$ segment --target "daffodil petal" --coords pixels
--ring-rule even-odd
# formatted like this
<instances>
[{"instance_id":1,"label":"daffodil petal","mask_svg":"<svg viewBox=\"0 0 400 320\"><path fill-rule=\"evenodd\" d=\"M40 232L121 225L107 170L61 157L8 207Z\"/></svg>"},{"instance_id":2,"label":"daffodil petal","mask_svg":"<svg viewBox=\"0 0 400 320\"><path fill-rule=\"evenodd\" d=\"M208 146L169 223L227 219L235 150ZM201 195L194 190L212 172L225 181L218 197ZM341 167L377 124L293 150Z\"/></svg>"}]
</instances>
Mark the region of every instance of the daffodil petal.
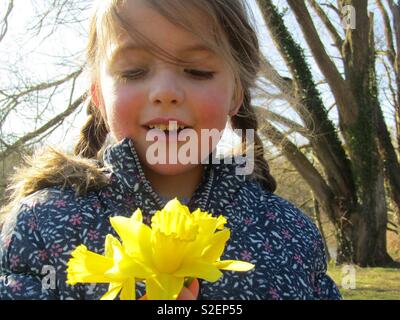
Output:
<instances>
[{"instance_id":1,"label":"daffodil petal","mask_svg":"<svg viewBox=\"0 0 400 320\"><path fill-rule=\"evenodd\" d=\"M108 291L99 299L102 300L114 300L120 291L122 287L122 284L120 283L110 283L110 285Z\"/></svg>"},{"instance_id":2,"label":"daffodil petal","mask_svg":"<svg viewBox=\"0 0 400 320\"><path fill-rule=\"evenodd\" d=\"M130 218L120 216L110 217L110 223L121 239L123 243L125 243L127 234L128 234L132 231L130 230L132 221Z\"/></svg>"},{"instance_id":3,"label":"daffodil petal","mask_svg":"<svg viewBox=\"0 0 400 320\"><path fill-rule=\"evenodd\" d=\"M126 248L127 253L135 255L138 258L145 264L149 267L152 267L153 263L152 254L151 236L152 230L146 225L142 224L137 230L137 239L131 242L136 242L136 247L132 248L128 246Z\"/></svg>"},{"instance_id":4,"label":"daffodil petal","mask_svg":"<svg viewBox=\"0 0 400 320\"><path fill-rule=\"evenodd\" d=\"M234 260L226 260L222 261L218 261L213 264L219 269L222 270L227 270L238 271L243 272L251 270L255 267L255 265L244 261Z\"/></svg>"},{"instance_id":5,"label":"daffodil petal","mask_svg":"<svg viewBox=\"0 0 400 320\"><path fill-rule=\"evenodd\" d=\"M85 245L80 245L71 253L72 257L67 264L67 284L73 285L79 282L86 283L91 283L95 282L104 283L111 282L106 278L105 273L108 269L112 267L113 263L112 259L103 256L93 252L89 251Z\"/></svg>"},{"instance_id":6,"label":"daffodil petal","mask_svg":"<svg viewBox=\"0 0 400 320\"><path fill-rule=\"evenodd\" d=\"M179 294L183 287L184 279L183 277L177 277L167 274L158 274L157 276L152 278L146 279L146 287L147 295L149 300L176 300Z\"/></svg>"},{"instance_id":7,"label":"daffodil petal","mask_svg":"<svg viewBox=\"0 0 400 320\"><path fill-rule=\"evenodd\" d=\"M141 223L143 222L143 218L142 213L139 207L134 213L130 219L133 221Z\"/></svg>"},{"instance_id":8,"label":"daffodil petal","mask_svg":"<svg viewBox=\"0 0 400 320\"><path fill-rule=\"evenodd\" d=\"M143 224L139 225L137 224L132 227L132 232L127 238L126 242L124 243L124 247L126 254L130 256L144 266L146 266L146 272L151 272L148 270L153 269L152 247L151 242L151 229L147 226Z\"/></svg>"},{"instance_id":9,"label":"daffodil petal","mask_svg":"<svg viewBox=\"0 0 400 320\"><path fill-rule=\"evenodd\" d=\"M175 276L180 277L191 277L203 279L210 282L214 282L218 280L223 274L214 264L202 261L193 261L183 265L178 271L174 273Z\"/></svg>"},{"instance_id":10,"label":"daffodil petal","mask_svg":"<svg viewBox=\"0 0 400 320\"><path fill-rule=\"evenodd\" d=\"M200 236L205 238L210 237L215 233L217 224L217 220L214 218L207 218L203 219L200 219L196 220L196 224L197 222L199 226L199 236Z\"/></svg>"},{"instance_id":11,"label":"daffodil petal","mask_svg":"<svg viewBox=\"0 0 400 320\"><path fill-rule=\"evenodd\" d=\"M114 263L112 267L104 273L108 278L115 282L122 282L131 277L146 278L154 274L153 273L152 269L148 268L146 264L143 264L138 260L133 257L126 254L123 247L119 245L118 240L113 247L114 257L113 261Z\"/></svg>"},{"instance_id":12,"label":"daffodil petal","mask_svg":"<svg viewBox=\"0 0 400 320\"><path fill-rule=\"evenodd\" d=\"M124 217L118 217L120 216L110 218L110 222L120 237L123 243L124 248L128 254L140 254L140 245L141 241L150 241L151 229L146 225L142 223L137 221L133 218L129 219Z\"/></svg>"},{"instance_id":13,"label":"daffodil petal","mask_svg":"<svg viewBox=\"0 0 400 320\"><path fill-rule=\"evenodd\" d=\"M123 242L123 246L126 253L127 254L141 261L143 265L150 267L152 266L151 246L151 229L146 225L142 223L142 214L139 208L130 219L123 217L116 217L110 218L111 223L113 227L117 232L121 238ZM137 275L138 277L142 276Z\"/></svg>"},{"instance_id":14,"label":"daffodil petal","mask_svg":"<svg viewBox=\"0 0 400 320\"><path fill-rule=\"evenodd\" d=\"M217 219L217 227L215 227L219 230L222 230L227 222L227 220L224 216L220 215Z\"/></svg>"},{"instance_id":15,"label":"daffodil petal","mask_svg":"<svg viewBox=\"0 0 400 320\"><path fill-rule=\"evenodd\" d=\"M110 234L108 234L106 235L105 244L105 256L109 258L113 258L114 253L113 250L113 241L114 237Z\"/></svg>"},{"instance_id":16,"label":"daffodil petal","mask_svg":"<svg viewBox=\"0 0 400 320\"><path fill-rule=\"evenodd\" d=\"M152 276L154 273L152 269L147 267L147 265L143 264L139 261L138 261L131 257L125 255L123 259L117 264L115 264L113 268L106 272L106 276L116 281L124 281L127 277L146 278Z\"/></svg>"},{"instance_id":17,"label":"daffodil petal","mask_svg":"<svg viewBox=\"0 0 400 320\"><path fill-rule=\"evenodd\" d=\"M123 284L120 297L121 300L134 300L136 299L135 284L135 279L133 278L129 278L131 279L126 280Z\"/></svg>"},{"instance_id":18,"label":"daffodil petal","mask_svg":"<svg viewBox=\"0 0 400 320\"><path fill-rule=\"evenodd\" d=\"M205 250L203 251L202 256L206 261L213 262L219 259L223 252L225 247L225 245L230 236L230 232L228 228L223 230L215 233L209 242L209 243Z\"/></svg>"},{"instance_id":19,"label":"daffodil petal","mask_svg":"<svg viewBox=\"0 0 400 320\"><path fill-rule=\"evenodd\" d=\"M164 210L165 210L168 212L179 212L182 214L188 214L190 215L191 213L189 209L186 205L181 204L181 202L175 196L175 198L171 200L164 206Z\"/></svg>"}]
</instances>

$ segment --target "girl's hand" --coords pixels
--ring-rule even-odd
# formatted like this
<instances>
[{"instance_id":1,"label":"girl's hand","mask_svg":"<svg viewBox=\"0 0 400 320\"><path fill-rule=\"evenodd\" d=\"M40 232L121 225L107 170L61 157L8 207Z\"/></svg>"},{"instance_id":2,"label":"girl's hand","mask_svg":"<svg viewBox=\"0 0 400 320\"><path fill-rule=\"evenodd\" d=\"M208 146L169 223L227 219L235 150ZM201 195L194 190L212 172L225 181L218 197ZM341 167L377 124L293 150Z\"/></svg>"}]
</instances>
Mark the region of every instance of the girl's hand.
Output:
<instances>
[{"instance_id":1,"label":"girl's hand","mask_svg":"<svg viewBox=\"0 0 400 320\"><path fill-rule=\"evenodd\" d=\"M197 299L199 292L199 283L196 277L188 287L183 287L183 288L178 297L177 300L197 300ZM141 300L147 300L147 296L146 294L140 298L138 299Z\"/></svg>"},{"instance_id":2,"label":"girl's hand","mask_svg":"<svg viewBox=\"0 0 400 320\"><path fill-rule=\"evenodd\" d=\"M198 278L195 278L188 287L183 287L183 288L178 297L177 300L197 300L199 292L199 283L197 279Z\"/></svg>"}]
</instances>

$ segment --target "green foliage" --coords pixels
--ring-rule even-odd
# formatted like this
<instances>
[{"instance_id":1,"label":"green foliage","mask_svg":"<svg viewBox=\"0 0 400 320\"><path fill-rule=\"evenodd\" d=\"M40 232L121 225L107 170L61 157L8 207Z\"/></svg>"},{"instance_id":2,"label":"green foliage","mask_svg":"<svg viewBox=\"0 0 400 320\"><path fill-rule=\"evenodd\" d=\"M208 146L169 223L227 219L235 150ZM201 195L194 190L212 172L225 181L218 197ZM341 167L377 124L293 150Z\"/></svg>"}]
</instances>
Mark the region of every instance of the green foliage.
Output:
<instances>
[{"instance_id":1,"label":"green foliage","mask_svg":"<svg viewBox=\"0 0 400 320\"><path fill-rule=\"evenodd\" d=\"M374 186L373 182L376 178L375 172L378 165L376 150L377 151L374 139L374 127L371 111L363 110L360 114L356 122L346 128L345 133L347 142L349 146L349 151L351 155L353 169L357 190L364 186ZM367 190L362 190L363 193L370 192ZM365 106L366 110L369 107ZM360 193L359 196L363 197Z\"/></svg>"}]
</instances>

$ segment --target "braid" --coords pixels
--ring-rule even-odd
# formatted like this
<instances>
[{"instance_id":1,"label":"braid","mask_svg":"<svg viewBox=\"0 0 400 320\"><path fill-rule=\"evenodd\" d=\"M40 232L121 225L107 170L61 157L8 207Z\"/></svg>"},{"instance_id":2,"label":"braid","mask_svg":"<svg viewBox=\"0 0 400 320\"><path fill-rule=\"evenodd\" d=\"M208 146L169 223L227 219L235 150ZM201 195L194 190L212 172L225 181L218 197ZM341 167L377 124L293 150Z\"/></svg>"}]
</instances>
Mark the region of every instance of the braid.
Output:
<instances>
[{"instance_id":1,"label":"braid","mask_svg":"<svg viewBox=\"0 0 400 320\"><path fill-rule=\"evenodd\" d=\"M277 185L276 181L270 173L270 171L268 163L264 157L264 149L262 141L258 133L258 122L257 117L251 105L251 96L249 90L245 88L244 92L244 96L243 103L238 113L231 118L232 129L239 129L243 130L250 129L254 129L255 132L254 137L254 149L255 157L254 176L268 191L273 192L276 190ZM246 137L245 133L242 137L242 145L245 145L246 141Z\"/></svg>"},{"instance_id":2,"label":"braid","mask_svg":"<svg viewBox=\"0 0 400 320\"><path fill-rule=\"evenodd\" d=\"M97 108L90 99L87 108L88 120L82 128L80 134L79 140L75 146L74 151L74 155L78 155L87 158L97 158L97 154L102 147L107 137L108 131L107 126Z\"/></svg>"}]
</instances>

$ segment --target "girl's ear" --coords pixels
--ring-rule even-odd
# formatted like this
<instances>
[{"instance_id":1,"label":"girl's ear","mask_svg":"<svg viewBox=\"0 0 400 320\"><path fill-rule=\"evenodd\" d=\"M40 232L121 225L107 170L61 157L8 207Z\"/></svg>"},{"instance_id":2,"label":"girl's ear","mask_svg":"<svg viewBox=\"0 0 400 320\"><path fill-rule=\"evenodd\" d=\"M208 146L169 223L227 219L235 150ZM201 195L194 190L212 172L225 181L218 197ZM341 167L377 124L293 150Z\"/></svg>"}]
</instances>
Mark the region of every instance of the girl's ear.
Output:
<instances>
[{"instance_id":1,"label":"girl's ear","mask_svg":"<svg viewBox=\"0 0 400 320\"><path fill-rule=\"evenodd\" d=\"M94 83L93 82L90 88L90 93L91 101L95 106L100 113L107 126L108 130L109 130L107 122L107 116L103 106L104 106L104 103L102 97L100 88L98 84Z\"/></svg>"},{"instance_id":2,"label":"girl's ear","mask_svg":"<svg viewBox=\"0 0 400 320\"><path fill-rule=\"evenodd\" d=\"M244 90L240 90L238 97L234 97L232 100L232 105L229 114L231 117L235 115L239 112L239 110L243 103L244 98L243 91Z\"/></svg>"},{"instance_id":3,"label":"girl's ear","mask_svg":"<svg viewBox=\"0 0 400 320\"><path fill-rule=\"evenodd\" d=\"M96 106L98 108L100 108L100 93L98 85L93 83L90 88L90 92L91 98L93 102Z\"/></svg>"}]
</instances>

